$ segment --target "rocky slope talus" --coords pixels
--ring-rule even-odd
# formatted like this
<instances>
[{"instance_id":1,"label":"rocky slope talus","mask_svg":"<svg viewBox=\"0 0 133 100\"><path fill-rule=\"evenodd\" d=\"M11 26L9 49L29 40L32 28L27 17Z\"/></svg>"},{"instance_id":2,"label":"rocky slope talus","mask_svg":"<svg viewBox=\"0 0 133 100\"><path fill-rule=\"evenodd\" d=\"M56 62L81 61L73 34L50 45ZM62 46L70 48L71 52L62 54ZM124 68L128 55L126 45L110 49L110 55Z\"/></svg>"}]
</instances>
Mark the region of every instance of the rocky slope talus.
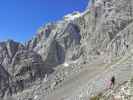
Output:
<instances>
[{"instance_id":1,"label":"rocky slope talus","mask_svg":"<svg viewBox=\"0 0 133 100\"><path fill-rule=\"evenodd\" d=\"M133 23L133 0L93 0L92 4L82 13L75 13L65 16L63 20L48 24L41 28L39 30L34 38L27 42L25 46L15 42L14 43L10 42L2 42L0 45L1 64L5 70L9 75L5 74L12 77L10 79L12 84L18 84L13 90L9 88L9 92L13 91L17 92L23 88L28 86L24 84L34 83L36 79L45 77L45 79L50 81L45 82L39 81L43 83L36 83L43 87L37 92L48 90L48 92L51 87L55 88L58 80L58 85L62 82L59 80L64 80L66 76L65 77L65 72L69 72L67 74L75 73L73 70L77 70L77 68L80 73L81 68L80 68L83 64L96 63L102 63L107 64L117 60L125 56L132 47L133 40L132 36L133 30L132 31ZM26 92L27 100L31 95L29 94L34 94L36 86L35 86L28 92ZM25 92L24 95L18 95L18 98L24 99ZM39 95L44 95L40 93ZM79 95L78 93L74 95ZM41 92L44 93L46 92Z\"/></svg>"}]
</instances>

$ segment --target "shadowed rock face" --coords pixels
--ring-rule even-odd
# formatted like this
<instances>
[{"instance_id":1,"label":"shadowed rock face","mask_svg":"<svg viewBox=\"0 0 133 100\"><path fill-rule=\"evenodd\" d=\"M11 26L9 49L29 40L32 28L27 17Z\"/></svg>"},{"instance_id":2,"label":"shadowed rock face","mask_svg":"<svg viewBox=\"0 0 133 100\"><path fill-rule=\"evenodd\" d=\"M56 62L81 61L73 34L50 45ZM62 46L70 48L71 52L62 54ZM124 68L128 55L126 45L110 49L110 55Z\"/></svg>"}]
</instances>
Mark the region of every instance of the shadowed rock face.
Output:
<instances>
[{"instance_id":1,"label":"shadowed rock face","mask_svg":"<svg viewBox=\"0 0 133 100\"><path fill-rule=\"evenodd\" d=\"M41 79L43 78L46 72L49 73L46 71L51 69L45 68L44 63L42 60L41 56L35 52L27 50L23 45L14 41L10 40L9 41L3 42L0 43L0 62L1 60L0 69L0 97L3 97L5 95L12 95L13 93L17 93L18 91L22 91L24 89L29 86L31 86L30 84L35 82L33 81L35 81L40 78Z\"/></svg>"},{"instance_id":2,"label":"shadowed rock face","mask_svg":"<svg viewBox=\"0 0 133 100\"><path fill-rule=\"evenodd\" d=\"M81 36L80 35L80 28L76 24L69 22L58 22L55 24L50 24L49 26L49 30L52 30L46 32L46 27L43 28L39 31L37 36L28 42L27 47L30 51L31 49L33 50L39 54L40 54L43 59L43 60L47 65L50 64L49 66L53 66L54 67L60 64L64 63L65 60L72 60L73 56L77 55L77 58L79 58L79 55L75 53L74 49L77 48L79 48ZM47 36L46 38L46 34L49 34L48 38Z\"/></svg>"},{"instance_id":3,"label":"shadowed rock face","mask_svg":"<svg viewBox=\"0 0 133 100\"><path fill-rule=\"evenodd\" d=\"M33 78L42 77L40 76L44 73L41 73L45 71L44 68L43 62L40 55L36 54L35 52L24 50L17 52L13 59L11 66L12 66L11 69L12 67L11 71L11 75L15 77L16 78L22 78L24 80L30 79L31 81Z\"/></svg>"}]
</instances>

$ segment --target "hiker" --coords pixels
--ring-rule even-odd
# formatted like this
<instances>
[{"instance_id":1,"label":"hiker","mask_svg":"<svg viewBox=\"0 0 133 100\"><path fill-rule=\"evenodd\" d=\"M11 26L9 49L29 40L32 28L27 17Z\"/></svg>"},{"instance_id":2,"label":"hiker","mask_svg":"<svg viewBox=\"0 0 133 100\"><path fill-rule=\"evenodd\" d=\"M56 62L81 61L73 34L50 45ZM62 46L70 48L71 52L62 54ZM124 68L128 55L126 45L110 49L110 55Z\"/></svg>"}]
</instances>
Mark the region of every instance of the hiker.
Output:
<instances>
[{"instance_id":1,"label":"hiker","mask_svg":"<svg viewBox=\"0 0 133 100\"><path fill-rule=\"evenodd\" d=\"M110 84L109 88L112 89L110 88L114 88L115 82L115 77L113 75L110 80Z\"/></svg>"}]
</instances>

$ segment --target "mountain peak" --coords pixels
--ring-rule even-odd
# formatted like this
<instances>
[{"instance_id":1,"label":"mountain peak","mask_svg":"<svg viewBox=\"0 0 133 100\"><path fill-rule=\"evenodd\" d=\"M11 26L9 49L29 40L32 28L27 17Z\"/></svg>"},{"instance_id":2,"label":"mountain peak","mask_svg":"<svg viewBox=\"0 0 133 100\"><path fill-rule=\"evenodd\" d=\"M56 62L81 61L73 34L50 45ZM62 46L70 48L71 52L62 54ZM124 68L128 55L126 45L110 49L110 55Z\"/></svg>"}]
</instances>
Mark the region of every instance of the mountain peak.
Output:
<instances>
[{"instance_id":1,"label":"mountain peak","mask_svg":"<svg viewBox=\"0 0 133 100\"><path fill-rule=\"evenodd\" d=\"M133 31L132 27L133 27L133 0L91 0L88 8L82 13L78 12L74 12L70 14L65 15L64 19L60 20L55 23L46 24L46 25L40 28L35 37L28 41L26 45L23 45L12 40L0 43L0 65L2 73L6 73L1 77L9 75L10 77L3 81L0 77L0 86L4 88L0 89L0 93L2 98L10 95L14 96L20 100L28 99L47 100L60 100L64 99L66 100L89 99L93 95L97 95L100 93L104 93L105 89L108 89L108 84L112 76L114 76L116 80L115 84L113 89L119 89L116 87L128 80L132 75L133 68L132 64L133 60L132 57Z\"/></svg>"}]
</instances>

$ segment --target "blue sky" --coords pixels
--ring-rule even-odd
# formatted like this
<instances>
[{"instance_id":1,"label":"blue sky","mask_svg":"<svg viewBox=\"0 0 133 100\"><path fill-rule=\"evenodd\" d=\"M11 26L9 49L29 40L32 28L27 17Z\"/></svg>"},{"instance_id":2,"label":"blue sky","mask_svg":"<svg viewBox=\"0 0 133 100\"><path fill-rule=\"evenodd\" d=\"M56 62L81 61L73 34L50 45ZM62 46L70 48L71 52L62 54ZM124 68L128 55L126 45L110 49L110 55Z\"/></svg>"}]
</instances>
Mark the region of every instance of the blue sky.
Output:
<instances>
[{"instance_id":1,"label":"blue sky","mask_svg":"<svg viewBox=\"0 0 133 100\"><path fill-rule=\"evenodd\" d=\"M40 26L46 23L61 19L65 14L70 13L76 10L77 11L84 11L88 3L88 0L0 0L0 41L1 41L9 39L13 39L17 41L24 42L28 40L33 37Z\"/></svg>"}]
</instances>

